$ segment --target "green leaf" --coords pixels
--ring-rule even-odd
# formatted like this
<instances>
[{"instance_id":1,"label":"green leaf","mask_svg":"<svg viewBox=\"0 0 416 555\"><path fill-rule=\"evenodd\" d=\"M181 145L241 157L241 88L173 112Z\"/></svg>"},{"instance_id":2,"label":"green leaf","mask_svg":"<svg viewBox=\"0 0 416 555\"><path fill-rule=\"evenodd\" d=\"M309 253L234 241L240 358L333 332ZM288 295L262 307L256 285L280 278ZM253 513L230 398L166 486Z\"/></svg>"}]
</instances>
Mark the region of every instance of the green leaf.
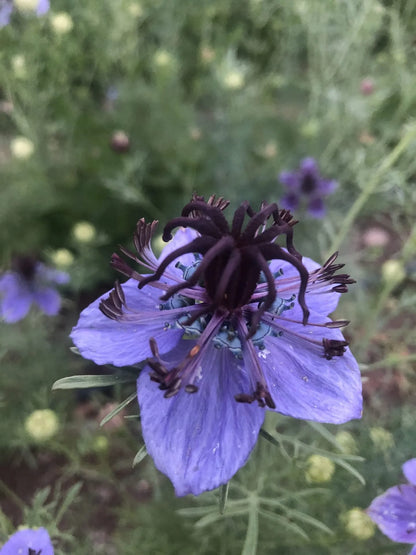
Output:
<instances>
[{"instance_id":1,"label":"green leaf","mask_svg":"<svg viewBox=\"0 0 416 555\"><path fill-rule=\"evenodd\" d=\"M234 516L243 515L247 514L248 510L247 504L245 506L238 508L239 507L233 508L228 508L226 514L222 515L216 510L209 514L203 517L195 523L195 528L202 528L225 518Z\"/></svg>"},{"instance_id":2,"label":"green leaf","mask_svg":"<svg viewBox=\"0 0 416 555\"><path fill-rule=\"evenodd\" d=\"M220 487L219 507L219 511L221 515L224 514L225 508L227 502L229 487L229 482L228 482Z\"/></svg>"},{"instance_id":3,"label":"green leaf","mask_svg":"<svg viewBox=\"0 0 416 555\"><path fill-rule=\"evenodd\" d=\"M321 530L330 535L334 535L334 532L323 523L322 522L307 514L297 510L293 509L289 509L287 512L288 517L301 521Z\"/></svg>"},{"instance_id":4,"label":"green leaf","mask_svg":"<svg viewBox=\"0 0 416 555\"><path fill-rule=\"evenodd\" d=\"M260 509L259 512L260 515L263 516L276 523L287 531L290 531L298 535L304 539L309 541L309 536L299 525L295 523L290 521L289 519L284 516L275 513L266 509Z\"/></svg>"},{"instance_id":5,"label":"green leaf","mask_svg":"<svg viewBox=\"0 0 416 555\"><path fill-rule=\"evenodd\" d=\"M74 501L78 495L82 487L82 482L78 482L72 486L68 491L64 500L59 510L55 519L55 525L58 527L61 520L67 510Z\"/></svg>"},{"instance_id":6,"label":"green leaf","mask_svg":"<svg viewBox=\"0 0 416 555\"><path fill-rule=\"evenodd\" d=\"M137 397L137 392L134 392L122 402L103 418L100 423L100 426L103 426L122 410L131 402Z\"/></svg>"},{"instance_id":7,"label":"green leaf","mask_svg":"<svg viewBox=\"0 0 416 555\"><path fill-rule=\"evenodd\" d=\"M132 468L133 468L139 464L141 462L142 462L147 455L147 450L145 445L143 445L137 453L134 458L132 464Z\"/></svg>"},{"instance_id":8,"label":"green leaf","mask_svg":"<svg viewBox=\"0 0 416 555\"><path fill-rule=\"evenodd\" d=\"M52 390L63 389L86 388L111 386L116 384L136 381L136 377L130 374L121 374L107 375L78 375L66 377L56 381L52 386Z\"/></svg>"}]
</instances>

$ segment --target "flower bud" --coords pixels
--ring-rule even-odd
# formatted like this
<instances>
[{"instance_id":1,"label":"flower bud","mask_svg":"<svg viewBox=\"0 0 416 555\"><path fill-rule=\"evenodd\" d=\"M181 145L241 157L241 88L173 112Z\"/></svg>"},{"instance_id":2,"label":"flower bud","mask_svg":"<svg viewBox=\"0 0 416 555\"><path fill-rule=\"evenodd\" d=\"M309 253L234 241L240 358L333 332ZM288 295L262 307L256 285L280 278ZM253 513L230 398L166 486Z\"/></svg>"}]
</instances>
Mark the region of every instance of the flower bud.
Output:
<instances>
[{"instance_id":1,"label":"flower bud","mask_svg":"<svg viewBox=\"0 0 416 555\"><path fill-rule=\"evenodd\" d=\"M70 15L66 12L59 12L50 16L50 20L53 31L58 35L63 35L69 33L73 28L73 21Z\"/></svg>"},{"instance_id":2,"label":"flower bud","mask_svg":"<svg viewBox=\"0 0 416 555\"><path fill-rule=\"evenodd\" d=\"M11 64L13 72L16 77L21 79L26 77L27 73L26 61L24 55L20 54L15 54L11 59Z\"/></svg>"},{"instance_id":3,"label":"flower bud","mask_svg":"<svg viewBox=\"0 0 416 555\"><path fill-rule=\"evenodd\" d=\"M360 91L363 95L367 96L371 95L374 91L375 88L373 79L372 79L368 77L364 79L363 79L360 84Z\"/></svg>"},{"instance_id":4,"label":"flower bud","mask_svg":"<svg viewBox=\"0 0 416 555\"><path fill-rule=\"evenodd\" d=\"M305 473L306 479L309 483L322 483L330 481L333 475L335 470L335 466L332 460L328 459L327 457L315 454L310 456L306 461L307 465L307 469Z\"/></svg>"},{"instance_id":5,"label":"flower bud","mask_svg":"<svg viewBox=\"0 0 416 555\"><path fill-rule=\"evenodd\" d=\"M96 230L94 226L90 223L86 221L80 221L73 226L72 232L76 240L82 243L89 243L95 238L96 234Z\"/></svg>"},{"instance_id":6,"label":"flower bud","mask_svg":"<svg viewBox=\"0 0 416 555\"><path fill-rule=\"evenodd\" d=\"M244 75L240 70L234 69L227 72L223 77L223 83L225 87L231 90L236 90L241 89L244 85L245 80Z\"/></svg>"},{"instance_id":7,"label":"flower bud","mask_svg":"<svg viewBox=\"0 0 416 555\"><path fill-rule=\"evenodd\" d=\"M31 12L35 12L38 6L39 0L14 0L13 3L16 9L22 12L26 13Z\"/></svg>"},{"instance_id":8,"label":"flower bud","mask_svg":"<svg viewBox=\"0 0 416 555\"><path fill-rule=\"evenodd\" d=\"M123 153L128 151L130 147L130 141L128 135L124 131L118 130L113 133L110 143L111 148L116 152Z\"/></svg>"},{"instance_id":9,"label":"flower bud","mask_svg":"<svg viewBox=\"0 0 416 555\"><path fill-rule=\"evenodd\" d=\"M48 440L54 436L58 432L59 424L58 417L54 411L49 409L42 410L36 410L29 415L25 422L25 429L28 435L34 440L38 442L43 442Z\"/></svg>"},{"instance_id":10,"label":"flower bud","mask_svg":"<svg viewBox=\"0 0 416 555\"><path fill-rule=\"evenodd\" d=\"M375 532L375 525L369 516L360 508L356 507L346 512L341 518L348 533L358 540L367 540L373 536Z\"/></svg>"},{"instance_id":11,"label":"flower bud","mask_svg":"<svg viewBox=\"0 0 416 555\"><path fill-rule=\"evenodd\" d=\"M74 261L74 257L72 253L68 249L64 248L61 248L51 253L50 257L54 265L60 268L66 268L72 265Z\"/></svg>"},{"instance_id":12,"label":"flower bud","mask_svg":"<svg viewBox=\"0 0 416 555\"><path fill-rule=\"evenodd\" d=\"M399 284L406 276L406 272L404 267L402 263L398 260L390 259L385 262L382 266L381 272L384 281L396 284Z\"/></svg>"},{"instance_id":13,"label":"flower bud","mask_svg":"<svg viewBox=\"0 0 416 555\"><path fill-rule=\"evenodd\" d=\"M13 138L10 144L10 149L12 154L15 158L23 160L27 159L31 157L34 151L34 145L32 141L23 136L20 136Z\"/></svg>"},{"instance_id":14,"label":"flower bud","mask_svg":"<svg viewBox=\"0 0 416 555\"><path fill-rule=\"evenodd\" d=\"M370 430L370 437L377 451L387 451L394 447L394 438L392 434L387 430L381 427L371 427Z\"/></svg>"},{"instance_id":15,"label":"flower bud","mask_svg":"<svg viewBox=\"0 0 416 555\"><path fill-rule=\"evenodd\" d=\"M337 442L340 446L343 452L347 454L353 454L357 453L358 449L357 443L351 433L345 431L341 431L336 434L335 438Z\"/></svg>"}]
</instances>

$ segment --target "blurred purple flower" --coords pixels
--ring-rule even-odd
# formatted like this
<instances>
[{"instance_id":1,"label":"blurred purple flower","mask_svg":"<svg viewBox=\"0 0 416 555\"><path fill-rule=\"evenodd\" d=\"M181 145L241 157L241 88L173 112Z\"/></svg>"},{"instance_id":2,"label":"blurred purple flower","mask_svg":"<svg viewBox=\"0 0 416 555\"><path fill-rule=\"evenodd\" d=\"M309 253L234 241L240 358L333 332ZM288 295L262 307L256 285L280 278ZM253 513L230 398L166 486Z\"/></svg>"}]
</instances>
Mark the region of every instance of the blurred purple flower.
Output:
<instances>
[{"instance_id":1,"label":"blurred purple flower","mask_svg":"<svg viewBox=\"0 0 416 555\"><path fill-rule=\"evenodd\" d=\"M367 513L378 526L383 533L393 541L405 543L415 544L409 555L416 555L416 458L407 461L402 467L403 472L409 484L400 485L390 488L383 494L374 499L367 511Z\"/></svg>"},{"instance_id":2,"label":"blurred purple flower","mask_svg":"<svg viewBox=\"0 0 416 555\"><path fill-rule=\"evenodd\" d=\"M137 254L122 248L123 254L153 272L142 276L115 253L111 265L131 279L94 302L83 311L71 337L83 356L101 365L130 366L147 359L137 384L142 430L147 449L157 467L171 479L178 495L198 494L226 483L247 460L254 446L267 409L298 418L331 423L341 423L361 416L362 400L359 368L339 329L348 322L333 322L326 316L336 308L339 297L353 281L347 274L337 274L342 265L335 263L336 253L322 266L299 254L292 244L293 220L290 212L278 209L276 204L263 204L256 214L246 201L236 211L230 227L222 213L229 203L213 196L207 201L195 194L179 216L165 226L163 239L169 242L157 260L151 248L151 239L157 223L139 220L134 238ZM274 241L281 236L286 237L285 248ZM173 240L171 231L179 226Z\"/></svg>"},{"instance_id":3,"label":"blurred purple flower","mask_svg":"<svg viewBox=\"0 0 416 555\"><path fill-rule=\"evenodd\" d=\"M0 550L0 555L54 555L53 547L48 533L46 529L42 527L35 529L26 528L15 532L3 546Z\"/></svg>"},{"instance_id":4,"label":"blurred purple flower","mask_svg":"<svg viewBox=\"0 0 416 555\"><path fill-rule=\"evenodd\" d=\"M11 14L14 8L13 0L0 0L0 28L6 26L10 21ZM50 6L49 0L39 0L37 6L36 10L36 14L39 16L46 14L49 10Z\"/></svg>"},{"instance_id":5,"label":"blurred purple flower","mask_svg":"<svg viewBox=\"0 0 416 555\"><path fill-rule=\"evenodd\" d=\"M321 176L317 162L314 158L309 157L302 160L299 169L290 172L286 171L280 173L279 179L287 189L287 194L281 199L281 205L285 208L291 210L297 209L302 199L306 200L308 213L315 218L322 218L325 214L324 197L334 192L338 185L337 181L325 179Z\"/></svg>"},{"instance_id":6,"label":"blurred purple flower","mask_svg":"<svg viewBox=\"0 0 416 555\"><path fill-rule=\"evenodd\" d=\"M51 316L57 314L60 308L61 298L54 286L67 283L70 276L64 272L49 268L29 256L18 256L13 263L13 271L6 272L0 276L0 317L8 323L13 323L20 320L26 316L32 303L36 303L44 313Z\"/></svg>"}]
</instances>

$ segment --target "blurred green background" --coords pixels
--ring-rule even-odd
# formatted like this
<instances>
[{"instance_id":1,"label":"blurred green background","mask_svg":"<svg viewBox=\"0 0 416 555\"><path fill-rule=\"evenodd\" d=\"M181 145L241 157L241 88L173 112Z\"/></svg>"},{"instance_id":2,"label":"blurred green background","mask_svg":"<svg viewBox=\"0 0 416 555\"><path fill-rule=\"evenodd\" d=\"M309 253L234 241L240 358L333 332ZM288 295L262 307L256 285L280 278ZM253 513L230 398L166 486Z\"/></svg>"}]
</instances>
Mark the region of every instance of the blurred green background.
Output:
<instances>
[{"instance_id":1,"label":"blurred green background","mask_svg":"<svg viewBox=\"0 0 416 555\"><path fill-rule=\"evenodd\" d=\"M348 510L365 507L385 489L402 481L401 464L416 455L415 374L416 348L416 121L416 6L413 0L89 0L51 0L51 11L39 18L29 11L15 8L10 24L0 29L0 266L5 272L15 254L34 254L71 275L71 282L64 287L62 311L53 319L34 311L17 324L0 323L0 543L20 524L48 527L60 554L234 554L406 554L410 546L394 544L366 522L351 525ZM71 352L69 333L83 307L112 286L116 276L108 262L119 244L130 246L137 219L160 219L160 225L179 213L194 191L206 196L214 193L230 199L234 208L244 199L256 206L263 200L279 202L285 193L278 173L295 169L306 155L316 158L325 177L338 180L338 190L326 200L327 216L319 221L297 210L296 246L303 254L321 262L335 249L357 283L342 300L336 315L353 321L345 332L363 371L365 403L364 419L338 427L315 427L280 416L268 422L268 431L281 439L273 446L262 438L246 467L232 480L225 515L218 514L216 492L177 500L167 479L157 472L148 457L132 469L132 461L142 442L137 418L136 402L102 428L98 422L133 390L126 388L77 392L50 392L53 381L72 374L97 373L101 370ZM305 476L311 454L322 453L336 464L325 483L309 483ZM52 409L51 435L34 432L27 423L31 413L46 409Z\"/></svg>"}]
</instances>

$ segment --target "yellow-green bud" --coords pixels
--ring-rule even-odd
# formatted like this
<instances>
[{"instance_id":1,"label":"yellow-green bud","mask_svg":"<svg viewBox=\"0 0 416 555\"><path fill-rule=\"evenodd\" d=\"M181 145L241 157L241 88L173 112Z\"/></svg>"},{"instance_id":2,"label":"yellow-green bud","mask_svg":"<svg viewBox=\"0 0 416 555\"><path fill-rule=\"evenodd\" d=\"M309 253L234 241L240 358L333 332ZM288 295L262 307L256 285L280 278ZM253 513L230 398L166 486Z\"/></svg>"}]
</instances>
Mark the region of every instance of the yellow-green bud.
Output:
<instances>
[{"instance_id":1,"label":"yellow-green bud","mask_svg":"<svg viewBox=\"0 0 416 555\"><path fill-rule=\"evenodd\" d=\"M406 276L406 272L404 267L402 263L398 260L391 259L386 261L382 266L381 272L384 281L397 284L401 282Z\"/></svg>"},{"instance_id":2,"label":"yellow-green bud","mask_svg":"<svg viewBox=\"0 0 416 555\"><path fill-rule=\"evenodd\" d=\"M324 456L315 454L308 457L307 462L307 469L305 473L306 480L310 483L322 483L330 481L333 475L335 470L335 466L333 461Z\"/></svg>"},{"instance_id":3,"label":"yellow-green bud","mask_svg":"<svg viewBox=\"0 0 416 555\"><path fill-rule=\"evenodd\" d=\"M14 7L18 10L25 13L30 12L34 12L37 8L38 4L38 0L14 0L13 3Z\"/></svg>"},{"instance_id":4,"label":"yellow-green bud","mask_svg":"<svg viewBox=\"0 0 416 555\"><path fill-rule=\"evenodd\" d=\"M223 83L225 87L231 90L236 90L241 89L244 85L245 80L244 75L241 71L235 69L227 72L223 77Z\"/></svg>"},{"instance_id":5,"label":"yellow-green bud","mask_svg":"<svg viewBox=\"0 0 416 555\"><path fill-rule=\"evenodd\" d=\"M70 15L66 12L58 12L50 16L50 21L53 31L58 35L63 35L69 33L73 28L73 21Z\"/></svg>"},{"instance_id":6,"label":"yellow-green bud","mask_svg":"<svg viewBox=\"0 0 416 555\"><path fill-rule=\"evenodd\" d=\"M138 18L142 17L144 12L143 8L141 4L137 2L131 2L127 7L128 13L133 17Z\"/></svg>"},{"instance_id":7,"label":"yellow-green bud","mask_svg":"<svg viewBox=\"0 0 416 555\"><path fill-rule=\"evenodd\" d=\"M59 426L58 418L55 412L49 409L44 409L42 410L36 410L29 415L25 422L25 429L28 435L34 440L40 442L46 441L55 435L58 430Z\"/></svg>"},{"instance_id":8,"label":"yellow-green bud","mask_svg":"<svg viewBox=\"0 0 416 555\"><path fill-rule=\"evenodd\" d=\"M375 525L369 516L360 508L356 507L346 512L341 518L348 533L358 540L367 540L373 536L375 532Z\"/></svg>"},{"instance_id":9,"label":"yellow-green bud","mask_svg":"<svg viewBox=\"0 0 416 555\"><path fill-rule=\"evenodd\" d=\"M10 143L10 149L12 154L15 158L23 160L27 159L31 157L34 151L34 145L32 141L22 136L18 136L13 139Z\"/></svg>"},{"instance_id":10,"label":"yellow-green bud","mask_svg":"<svg viewBox=\"0 0 416 555\"><path fill-rule=\"evenodd\" d=\"M74 261L74 256L69 250L65 248L61 248L51 253L50 257L54 265L60 268L66 268L72 265Z\"/></svg>"},{"instance_id":11,"label":"yellow-green bud","mask_svg":"<svg viewBox=\"0 0 416 555\"><path fill-rule=\"evenodd\" d=\"M387 451L394 447L394 438L392 434L387 430L381 427L374 427L370 429L370 437L376 449L380 451Z\"/></svg>"},{"instance_id":12,"label":"yellow-green bud","mask_svg":"<svg viewBox=\"0 0 416 555\"><path fill-rule=\"evenodd\" d=\"M340 446L343 452L347 454L353 454L357 453L358 449L357 443L351 433L345 431L341 431L336 434L335 438L337 442Z\"/></svg>"},{"instance_id":13,"label":"yellow-green bud","mask_svg":"<svg viewBox=\"0 0 416 555\"><path fill-rule=\"evenodd\" d=\"M96 230L94 226L90 223L86 221L80 221L74 225L72 232L76 240L82 243L89 243L95 238L96 234Z\"/></svg>"},{"instance_id":14,"label":"yellow-green bud","mask_svg":"<svg viewBox=\"0 0 416 555\"><path fill-rule=\"evenodd\" d=\"M15 54L11 59L11 64L14 75L18 78L22 78L26 77L27 73L26 62L24 55L20 54Z\"/></svg>"},{"instance_id":15,"label":"yellow-green bud","mask_svg":"<svg viewBox=\"0 0 416 555\"><path fill-rule=\"evenodd\" d=\"M160 68L166 68L173 67L175 64L175 59L172 55L172 54L165 50L162 49L157 51L154 55L153 60L155 65Z\"/></svg>"},{"instance_id":16,"label":"yellow-green bud","mask_svg":"<svg viewBox=\"0 0 416 555\"><path fill-rule=\"evenodd\" d=\"M100 435L96 436L93 442L93 450L98 453L107 451L109 446L109 442L107 437L104 435Z\"/></svg>"}]
</instances>

